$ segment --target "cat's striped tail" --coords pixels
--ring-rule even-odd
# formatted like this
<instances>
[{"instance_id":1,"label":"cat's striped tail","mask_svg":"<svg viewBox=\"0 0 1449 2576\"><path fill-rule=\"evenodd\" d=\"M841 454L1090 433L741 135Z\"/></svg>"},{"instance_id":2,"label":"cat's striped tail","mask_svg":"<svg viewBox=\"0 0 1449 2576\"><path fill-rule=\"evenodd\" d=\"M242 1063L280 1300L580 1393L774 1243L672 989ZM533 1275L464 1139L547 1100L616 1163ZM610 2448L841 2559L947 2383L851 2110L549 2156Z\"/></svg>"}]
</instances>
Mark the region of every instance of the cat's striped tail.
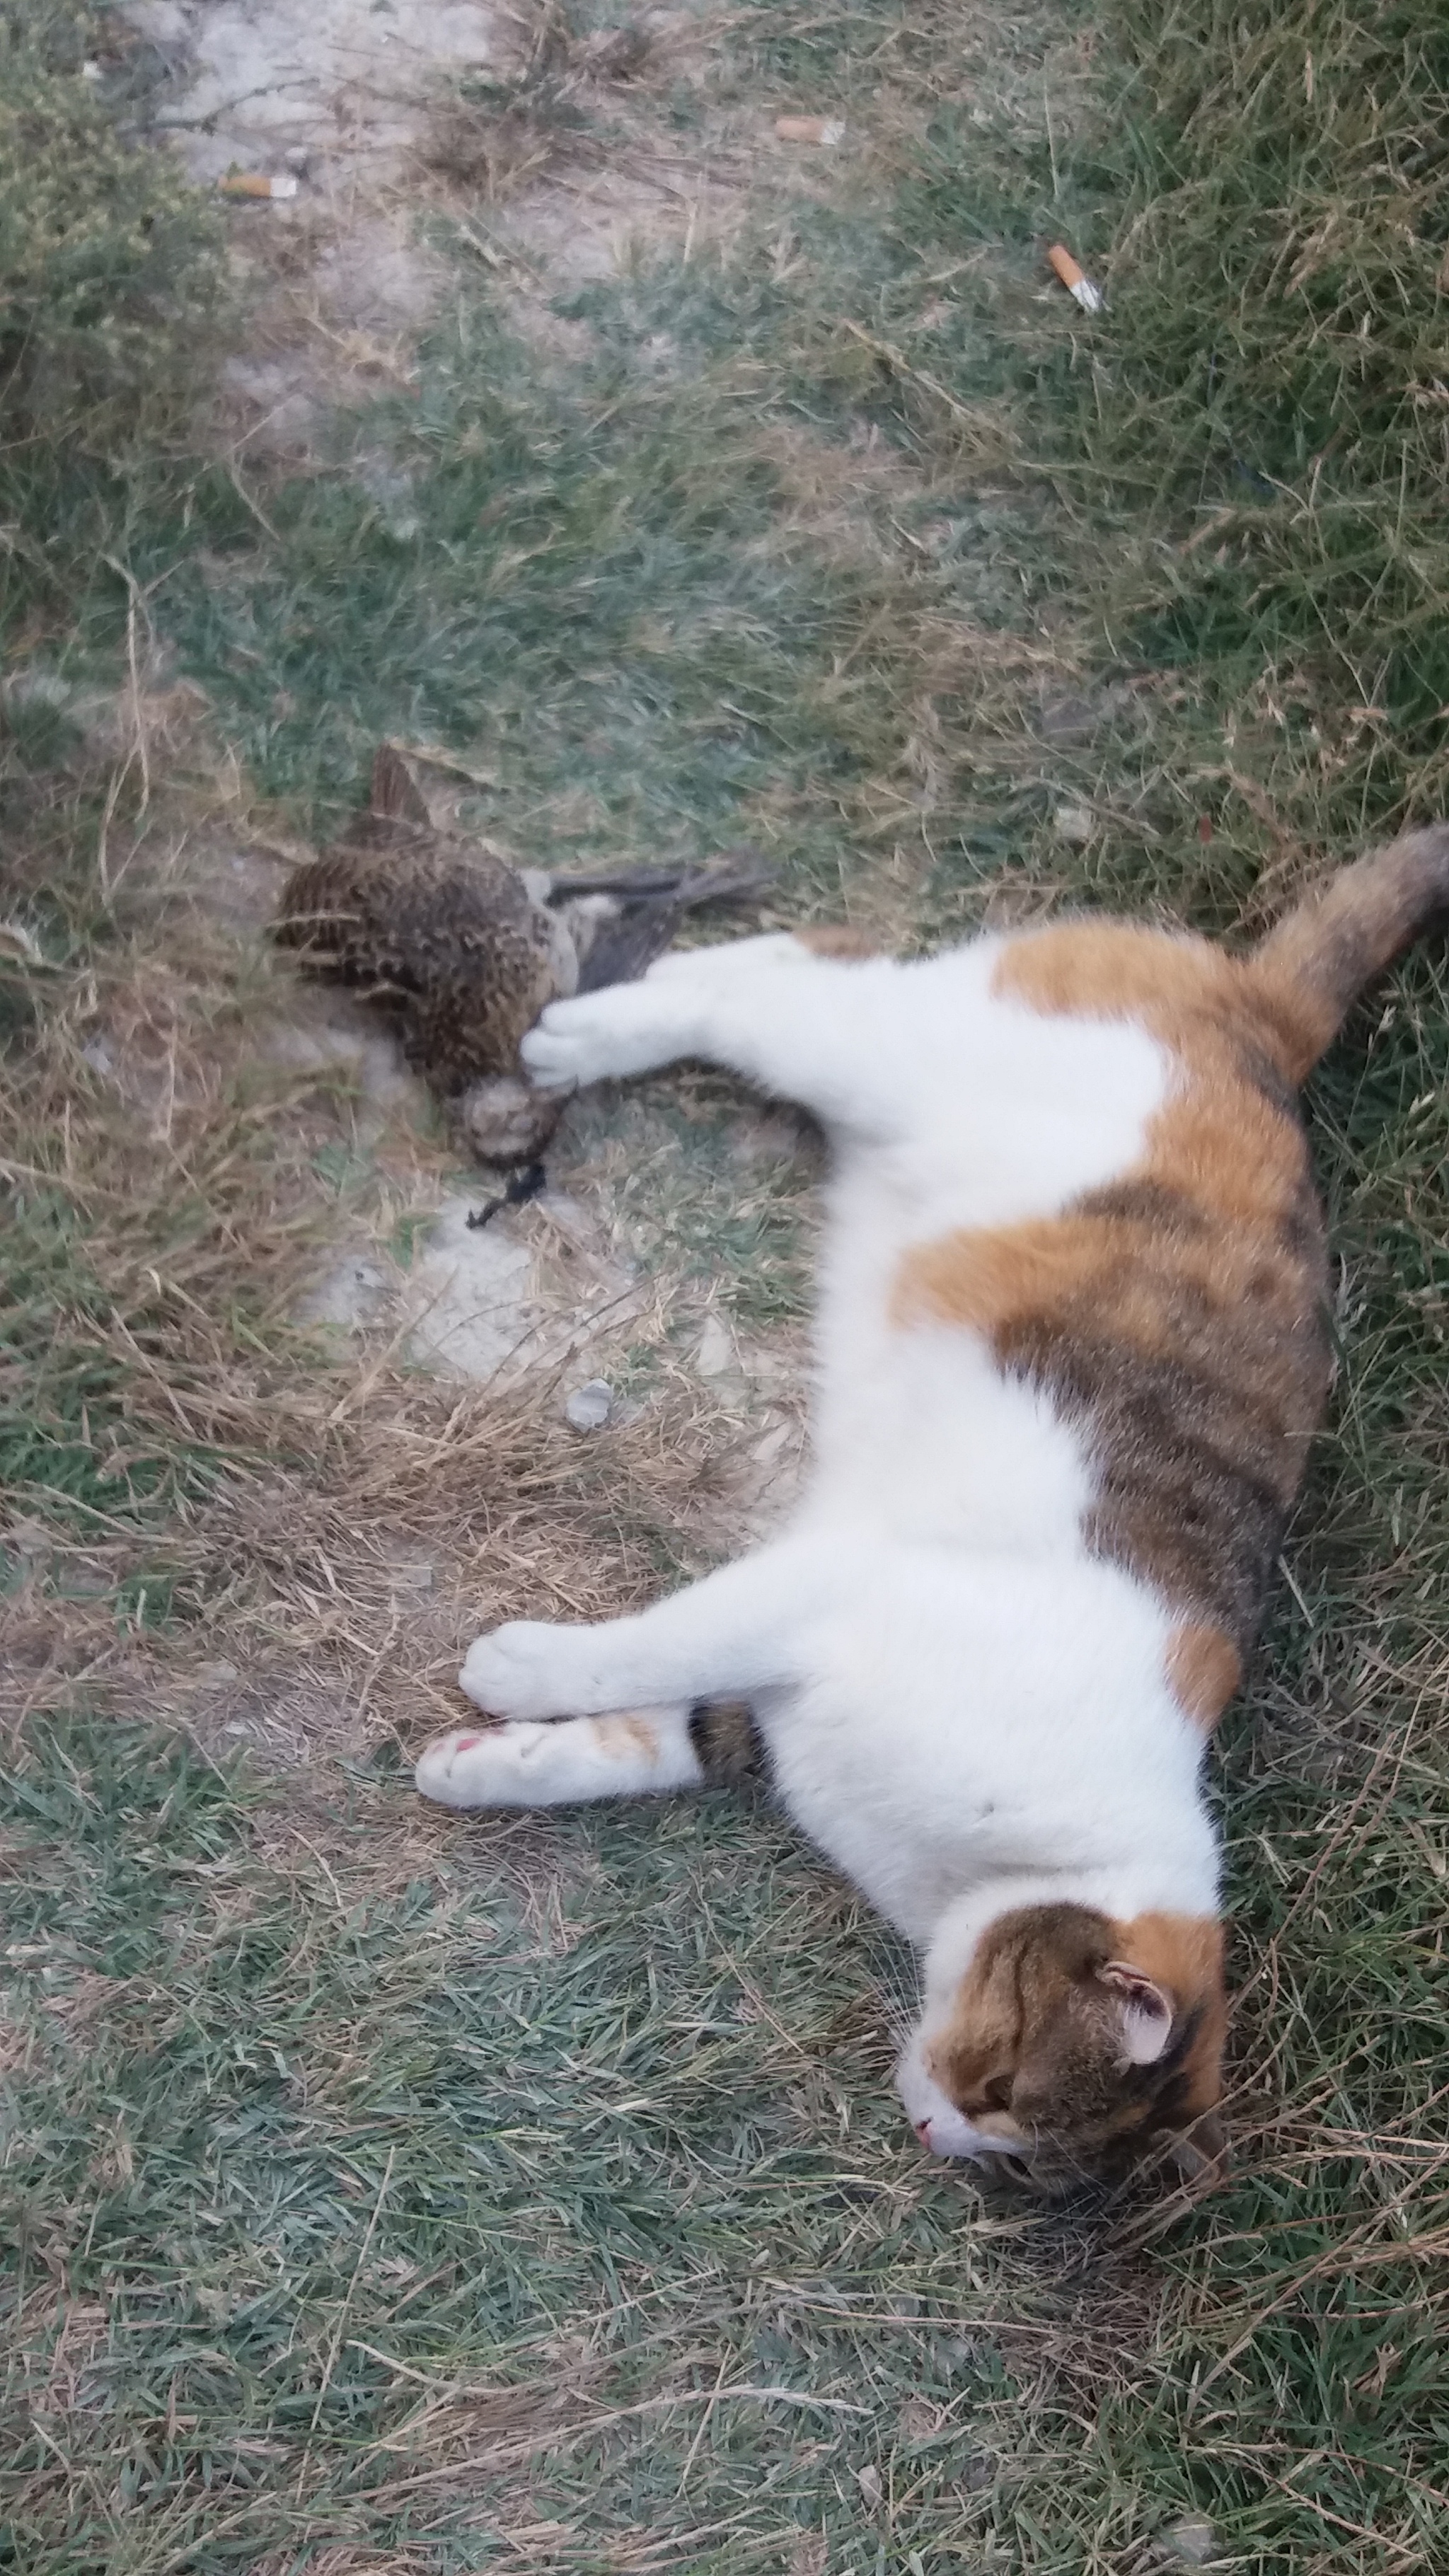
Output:
<instances>
[{"instance_id":1,"label":"cat's striped tail","mask_svg":"<svg viewBox=\"0 0 1449 2576\"><path fill-rule=\"evenodd\" d=\"M1278 1051L1293 1081L1301 1081L1332 1041L1359 992L1426 930L1449 922L1449 823L1412 831L1347 867L1283 919L1252 954L1249 967L1281 1042Z\"/></svg>"}]
</instances>

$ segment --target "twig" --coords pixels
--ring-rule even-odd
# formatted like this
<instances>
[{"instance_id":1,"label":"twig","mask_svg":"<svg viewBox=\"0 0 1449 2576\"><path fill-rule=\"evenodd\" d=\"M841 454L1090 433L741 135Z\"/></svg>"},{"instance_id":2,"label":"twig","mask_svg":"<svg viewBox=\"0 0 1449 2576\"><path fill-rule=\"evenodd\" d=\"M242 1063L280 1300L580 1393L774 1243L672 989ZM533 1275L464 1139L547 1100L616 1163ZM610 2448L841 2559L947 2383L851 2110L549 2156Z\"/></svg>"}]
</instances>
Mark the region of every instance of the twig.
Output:
<instances>
[{"instance_id":1,"label":"twig","mask_svg":"<svg viewBox=\"0 0 1449 2576\"><path fill-rule=\"evenodd\" d=\"M389 2150L385 2168L361 2248L336 2326L309 2428L309 2440L316 2432L322 2409L341 2347L343 2332L353 2296L377 2226L396 2154L395 2143Z\"/></svg>"},{"instance_id":2,"label":"twig","mask_svg":"<svg viewBox=\"0 0 1449 2576\"><path fill-rule=\"evenodd\" d=\"M593 2438L619 2423L702 2403L709 2405L742 2399L785 2404L801 2409L864 2417L872 2410L849 2401L820 2397L778 2386L741 2385L707 2392L697 2390L648 2399L596 2414L572 2426L551 2424L536 2431L498 2440L474 2460L465 2458L404 2477L381 2491L391 2501L461 2475L474 2465L492 2470L519 2463L552 2446L564 2447ZM498 2394L494 2388L478 2395Z\"/></svg>"},{"instance_id":3,"label":"twig","mask_svg":"<svg viewBox=\"0 0 1449 2576\"><path fill-rule=\"evenodd\" d=\"M100 826L97 847L97 866L103 899L109 904L112 890L108 869L108 835L123 788L135 758L133 748L112 775Z\"/></svg>"},{"instance_id":4,"label":"twig","mask_svg":"<svg viewBox=\"0 0 1449 2576\"><path fill-rule=\"evenodd\" d=\"M243 504L273 542L281 543L279 533L256 501L246 488L233 455L228 461L228 470L231 482Z\"/></svg>"},{"instance_id":5,"label":"twig","mask_svg":"<svg viewBox=\"0 0 1449 2576\"><path fill-rule=\"evenodd\" d=\"M682 2496L686 2488L691 2470L706 2433L722 2389L730 2357L727 2353L722 2356L714 2389L701 2417L682 2469L677 2492Z\"/></svg>"},{"instance_id":6,"label":"twig","mask_svg":"<svg viewBox=\"0 0 1449 2576\"><path fill-rule=\"evenodd\" d=\"M137 607L144 609L145 597L130 570L115 557L107 554L105 561L125 583L128 592L127 651L132 719L136 736L136 755L139 759L142 775L142 797L138 820L145 816L150 801L150 777L149 756L141 714L141 702L136 640ZM152 624L147 612L148 630Z\"/></svg>"}]
</instances>

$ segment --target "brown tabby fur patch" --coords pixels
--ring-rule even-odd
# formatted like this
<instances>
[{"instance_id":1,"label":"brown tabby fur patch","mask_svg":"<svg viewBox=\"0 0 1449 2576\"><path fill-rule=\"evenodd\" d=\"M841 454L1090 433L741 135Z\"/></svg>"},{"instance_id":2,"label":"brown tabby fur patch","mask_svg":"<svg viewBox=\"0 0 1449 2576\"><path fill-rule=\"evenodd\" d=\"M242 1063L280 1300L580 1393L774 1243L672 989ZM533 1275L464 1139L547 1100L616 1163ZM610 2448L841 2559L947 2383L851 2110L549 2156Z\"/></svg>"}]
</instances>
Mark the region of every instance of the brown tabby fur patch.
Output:
<instances>
[{"instance_id":1,"label":"brown tabby fur patch","mask_svg":"<svg viewBox=\"0 0 1449 2576\"><path fill-rule=\"evenodd\" d=\"M1191 1623L1216 1631L1241 1657L1258 1626L1266 1583L1328 1385L1329 1349L1321 1310L1326 1258L1304 1136L1282 1067L1286 1043L1247 966L1202 941L1115 923L1055 927L1011 942L996 967L996 991L1042 1013L1135 1019L1174 1053L1180 1073L1132 1170L1053 1217L995 1230L962 1230L909 1256L896 1287L895 1310L901 1322L930 1317L986 1334L1004 1369L1044 1387L1088 1439L1097 1473L1087 1544L1140 1576Z\"/></svg>"},{"instance_id":2,"label":"brown tabby fur patch","mask_svg":"<svg viewBox=\"0 0 1449 2576\"><path fill-rule=\"evenodd\" d=\"M1449 827L1438 825L1414 831L1336 874L1322 890L1283 919L1258 950L1250 966L1260 994L1273 1010L1284 1033L1283 1063L1292 1081L1301 1081L1328 1045L1364 984L1425 931L1449 920Z\"/></svg>"},{"instance_id":3,"label":"brown tabby fur patch","mask_svg":"<svg viewBox=\"0 0 1449 2576\"><path fill-rule=\"evenodd\" d=\"M760 1775L765 1767L763 1748L747 1705L738 1702L720 1703L699 1702L689 1713L690 1742L708 1787L736 1787Z\"/></svg>"},{"instance_id":4,"label":"brown tabby fur patch","mask_svg":"<svg viewBox=\"0 0 1449 2576\"><path fill-rule=\"evenodd\" d=\"M1222 1925L1210 1918L1152 1912L1122 1923L1085 1906L1062 1904L1022 1908L1000 1917L984 1934L960 1988L952 2021L926 2053L930 2073L967 2118L1024 2148L1035 2184L1048 2189L1125 2169L1154 2133L1187 2130L1208 2118L1219 2097L1226 2020ZM1114 1965L1136 1969L1167 1991L1174 2008L1170 2041L1160 2061L1144 2067L1127 2064L1121 2034L1121 1999L1109 1976Z\"/></svg>"}]
</instances>

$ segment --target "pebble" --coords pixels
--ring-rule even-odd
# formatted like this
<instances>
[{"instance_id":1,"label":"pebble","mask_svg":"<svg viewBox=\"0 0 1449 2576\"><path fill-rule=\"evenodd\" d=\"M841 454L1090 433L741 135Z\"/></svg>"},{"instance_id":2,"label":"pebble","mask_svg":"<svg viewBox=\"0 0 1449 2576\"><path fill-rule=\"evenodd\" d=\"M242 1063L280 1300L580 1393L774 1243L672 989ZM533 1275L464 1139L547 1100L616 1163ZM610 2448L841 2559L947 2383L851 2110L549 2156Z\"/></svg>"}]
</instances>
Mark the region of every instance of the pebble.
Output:
<instances>
[{"instance_id":1,"label":"pebble","mask_svg":"<svg viewBox=\"0 0 1449 2576\"><path fill-rule=\"evenodd\" d=\"M1096 819L1090 809L1077 804L1061 804L1054 812L1053 823L1056 834L1073 846L1084 847L1092 840L1096 829Z\"/></svg>"},{"instance_id":2,"label":"pebble","mask_svg":"<svg viewBox=\"0 0 1449 2576\"><path fill-rule=\"evenodd\" d=\"M576 1431L587 1433L603 1427L609 1420L613 1407L613 1393L608 1383L600 1379L593 1379L579 1386L568 1395L564 1407L565 1418Z\"/></svg>"},{"instance_id":3,"label":"pebble","mask_svg":"<svg viewBox=\"0 0 1449 2576\"><path fill-rule=\"evenodd\" d=\"M1168 2527L1161 2535L1164 2548L1181 2566L1196 2568L1208 2567L1217 2556L1219 2547L1218 2536L1212 2523L1204 2517L1191 2515Z\"/></svg>"},{"instance_id":4,"label":"pebble","mask_svg":"<svg viewBox=\"0 0 1449 2576\"><path fill-rule=\"evenodd\" d=\"M723 1376L736 1365L736 1352L732 1337L717 1315L711 1314L706 1319L696 1348L695 1365L698 1376L707 1379Z\"/></svg>"}]
</instances>

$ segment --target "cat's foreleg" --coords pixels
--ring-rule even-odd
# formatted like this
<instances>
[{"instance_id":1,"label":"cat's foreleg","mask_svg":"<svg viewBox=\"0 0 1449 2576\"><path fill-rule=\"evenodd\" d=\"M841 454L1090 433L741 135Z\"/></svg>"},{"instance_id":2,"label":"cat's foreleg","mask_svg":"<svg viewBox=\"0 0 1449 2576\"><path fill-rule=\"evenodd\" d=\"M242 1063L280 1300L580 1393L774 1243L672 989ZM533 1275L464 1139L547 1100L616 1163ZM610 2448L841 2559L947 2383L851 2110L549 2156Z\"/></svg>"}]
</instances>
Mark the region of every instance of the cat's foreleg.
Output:
<instances>
[{"instance_id":1,"label":"cat's foreleg","mask_svg":"<svg viewBox=\"0 0 1449 2576\"><path fill-rule=\"evenodd\" d=\"M666 957L644 979L550 1004L523 1042L522 1056L532 1083L545 1090L636 1074L688 1057L728 1066L776 1095L797 1101L830 1123L872 1127L884 1112L882 1050L875 1042L889 980L901 971L885 960L845 962L817 957L792 936L772 936Z\"/></svg>"},{"instance_id":2,"label":"cat's foreleg","mask_svg":"<svg viewBox=\"0 0 1449 2576\"><path fill-rule=\"evenodd\" d=\"M459 1680L467 1695L491 1715L525 1720L599 1714L630 1708L739 1695L796 1678L801 1622L840 1579L839 1561L815 1544L787 1539L761 1549L630 1617L593 1625L511 1622L478 1639L468 1652Z\"/></svg>"},{"instance_id":3,"label":"cat's foreleg","mask_svg":"<svg viewBox=\"0 0 1449 2576\"><path fill-rule=\"evenodd\" d=\"M706 1775L693 1743L690 1711L697 1700L747 1695L798 1678L802 1623L844 1580L838 1553L812 1542L784 1539L631 1617L592 1626L513 1622L474 1642L459 1678L469 1696L503 1726L455 1730L428 1746L417 1766L415 1778L423 1794L454 1807L524 1807L701 1786Z\"/></svg>"}]
</instances>

